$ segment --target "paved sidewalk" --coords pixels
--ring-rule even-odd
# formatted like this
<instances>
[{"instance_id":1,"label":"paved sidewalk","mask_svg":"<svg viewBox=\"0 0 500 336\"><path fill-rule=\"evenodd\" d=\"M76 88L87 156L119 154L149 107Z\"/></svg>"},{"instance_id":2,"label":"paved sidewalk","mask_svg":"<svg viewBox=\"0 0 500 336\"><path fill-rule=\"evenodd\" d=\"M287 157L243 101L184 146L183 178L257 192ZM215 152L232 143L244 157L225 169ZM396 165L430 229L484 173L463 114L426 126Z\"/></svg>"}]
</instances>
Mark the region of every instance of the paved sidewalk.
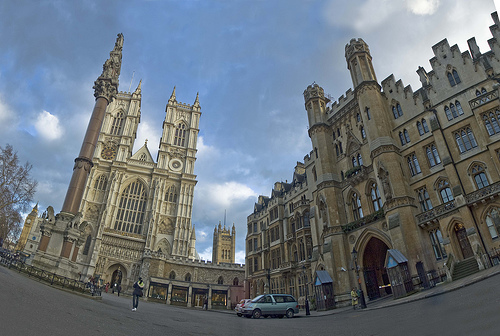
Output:
<instances>
[{"instance_id":1,"label":"paved sidewalk","mask_svg":"<svg viewBox=\"0 0 500 336\"><path fill-rule=\"evenodd\" d=\"M439 283L434 287L426 290L422 290L409 296L397 299L393 299L390 297L367 303L367 308L359 311L365 311L395 306L428 298L439 295L462 288L493 276L500 274L500 264L461 279L450 282ZM310 317L316 317L340 313L347 311L352 311L352 307L344 307L320 312L312 311ZM306 316L302 309L300 315Z\"/></svg>"},{"instance_id":2,"label":"paved sidewalk","mask_svg":"<svg viewBox=\"0 0 500 336\"><path fill-rule=\"evenodd\" d=\"M500 274L500 264L461 279L450 282L439 283L434 287L426 290L422 290L411 295L397 299L393 299L392 296L367 303L367 308L362 310L358 309L357 312L367 311L371 310L384 308L421 300L456 290L496 275ZM353 311L351 306L324 311L315 311L311 310L309 316L305 315L305 309L300 309L299 317L319 317L342 313L348 311ZM231 310L208 310L212 312L235 314L235 312Z\"/></svg>"}]
</instances>

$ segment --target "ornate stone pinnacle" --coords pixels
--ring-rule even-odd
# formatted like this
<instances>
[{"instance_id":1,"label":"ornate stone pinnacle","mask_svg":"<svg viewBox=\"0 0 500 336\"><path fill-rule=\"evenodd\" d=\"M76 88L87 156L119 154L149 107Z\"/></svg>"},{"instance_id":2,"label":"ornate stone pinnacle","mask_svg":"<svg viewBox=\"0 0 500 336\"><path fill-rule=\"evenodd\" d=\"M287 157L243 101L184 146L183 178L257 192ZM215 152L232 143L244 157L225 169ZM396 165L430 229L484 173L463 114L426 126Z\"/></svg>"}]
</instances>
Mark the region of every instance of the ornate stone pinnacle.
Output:
<instances>
[{"instance_id":1,"label":"ornate stone pinnacle","mask_svg":"<svg viewBox=\"0 0 500 336\"><path fill-rule=\"evenodd\" d=\"M119 76L121 69L123 39L124 41L123 34L118 34L114 49L110 52L110 56L103 65L103 71L102 73L95 82L93 88L95 90L94 95L97 98L102 97L106 99L110 102L115 98L118 91Z\"/></svg>"}]
</instances>

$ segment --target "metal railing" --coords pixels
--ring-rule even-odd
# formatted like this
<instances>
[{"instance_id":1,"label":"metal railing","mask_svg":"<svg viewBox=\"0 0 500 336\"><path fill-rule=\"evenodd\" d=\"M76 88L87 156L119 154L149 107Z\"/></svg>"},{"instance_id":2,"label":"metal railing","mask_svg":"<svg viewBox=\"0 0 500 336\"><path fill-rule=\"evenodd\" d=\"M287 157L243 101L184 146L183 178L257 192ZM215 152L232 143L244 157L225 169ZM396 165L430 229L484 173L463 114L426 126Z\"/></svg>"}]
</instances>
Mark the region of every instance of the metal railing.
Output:
<instances>
[{"instance_id":1,"label":"metal railing","mask_svg":"<svg viewBox=\"0 0 500 336\"><path fill-rule=\"evenodd\" d=\"M30 277L34 277L53 286L59 286L63 288L93 296L101 296L101 288L96 284L73 279L59 275L55 273L49 272L31 265L29 265L21 259L18 254L12 252L7 250L0 250L0 264L8 268L16 269L19 273L24 273Z\"/></svg>"}]
</instances>

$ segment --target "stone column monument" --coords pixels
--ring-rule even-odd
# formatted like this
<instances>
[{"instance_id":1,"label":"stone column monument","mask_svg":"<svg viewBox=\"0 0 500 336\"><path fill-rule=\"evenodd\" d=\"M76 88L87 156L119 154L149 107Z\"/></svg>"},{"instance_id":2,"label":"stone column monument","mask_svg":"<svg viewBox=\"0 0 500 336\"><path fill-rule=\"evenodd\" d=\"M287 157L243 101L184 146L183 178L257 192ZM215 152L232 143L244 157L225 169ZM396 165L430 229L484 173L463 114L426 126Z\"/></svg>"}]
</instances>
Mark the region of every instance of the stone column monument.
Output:
<instances>
[{"instance_id":1,"label":"stone column monument","mask_svg":"<svg viewBox=\"0 0 500 336\"><path fill-rule=\"evenodd\" d=\"M123 35L119 33L114 48L110 53L110 58L104 63L102 74L98 77L93 86L96 101L83 142L79 155L76 159L72 176L61 212L54 216L54 211L52 207L48 208L41 225L42 237L40 241L39 248L33 261L33 265L61 275L74 278L78 277L78 268L76 263L79 247L82 243L80 226L81 214L78 212L89 173L92 166L92 160L103 121L107 105L115 98L118 91L119 76L121 67L123 40Z\"/></svg>"}]
</instances>

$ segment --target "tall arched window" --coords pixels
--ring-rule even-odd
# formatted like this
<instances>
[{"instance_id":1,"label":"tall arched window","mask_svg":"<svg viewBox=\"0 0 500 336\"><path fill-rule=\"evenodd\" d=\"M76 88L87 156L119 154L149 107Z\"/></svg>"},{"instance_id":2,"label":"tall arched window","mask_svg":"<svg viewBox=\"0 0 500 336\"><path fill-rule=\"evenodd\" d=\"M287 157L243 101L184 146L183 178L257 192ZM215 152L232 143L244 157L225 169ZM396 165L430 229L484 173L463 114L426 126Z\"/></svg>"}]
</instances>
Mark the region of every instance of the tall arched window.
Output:
<instances>
[{"instance_id":1,"label":"tall arched window","mask_svg":"<svg viewBox=\"0 0 500 336\"><path fill-rule=\"evenodd\" d=\"M491 136L497 133L500 133L500 122L499 124L500 116L500 111L496 110L495 112L491 112L483 114L482 117L483 120L488 133Z\"/></svg>"},{"instance_id":2,"label":"tall arched window","mask_svg":"<svg viewBox=\"0 0 500 336\"><path fill-rule=\"evenodd\" d=\"M233 280L233 286L238 286L239 284L239 280L236 276Z\"/></svg>"},{"instance_id":3,"label":"tall arched window","mask_svg":"<svg viewBox=\"0 0 500 336\"><path fill-rule=\"evenodd\" d=\"M382 207L381 197L379 191L377 184L374 181L371 185L370 190L370 194L374 211L379 211Z\"/></svg>"},{"instance_id":4,"label":"tall arched window","mask_svg":"<svg viewBox=\"0 0 500 336\"><path fill-rule=\"evenodd\" d=\"M423 127L420 121L417 121L417 127L418 131L421 136L425 134L424 133Z\"/></svg>"},{"instance_id":5,"label":"tall arched window","mask_svg":"<svg viewBox=\"0 0 500 336\"><path fill-rule=\"evenodd\" d=\"M120 231L137 234L142 234L142 227L145 215L145 211L147 198L145 187L140 181L134 181L125 188L121 195L116 218L115 220L114 229Z\"/></svg>"},{"instance_id":6,"label":"tall arched window","mask_svg":"<svg viewBox=\"0 0 500 336\"><path fill-rule=\"evenodd\" d=\"M399 132L399 136L401 144L401 145L405 145L406 143L405 138L402 132Z\"/></svg>"},{"instance_id":7,"label":"tall arched window","mask_svg":"<svg viewBox=\"0 0 500 336\"><path fill-rule=\"evenodd\" d=\"M175 271L172 270L169 275L169 279L174 280L175 280L176 276L176 275Z\"/></svg>"},{"instance_id":8,"label":"tall arched window","mask_svg":"<svg viewBox=\"0 0 500 336\"><path fill-rule=\"evenodd\" d=\"M432 167L436 165L441 163L441 161L436 147L435 144L433 144L431 145L426 147L426 153L429 161L429 165Z\"/></svg>"},{"instance_id":9,"label":"tall arched window","mask_svg":"<svg viewBox=\"0 0 500 336\"><path fill-rule=\"evenodd\" d=\"M415 154L413 153L407 157L407 161L409 168L411 176L414 176L421 173L421 169L419 165L418 160Z\"/></svg>"},{"instance_id":10,"label":"tall arched window","mask_svg":"<svg viewBox=\"0 0 500 336\"><path fill-rule=\"evenodd\" d=\"M439 229L435 229L435 230L429 232L429 234L434 253L435 253L436 260L446 259L447 255L444 246L443 238L440 230Z\"/></svg>"},{"instance_id":11,"label":"tall arched window","mask_svg":"<svg viewBox=\"0 0 500 336\"><path fill-rule=\"evenodd\" d=\"M452 71L447 73L447 75L449 82L452 87L460 83L461 81L457 71L454 68Z\"/></svg>"},{"instance_id":12,"label":"tall arched window","mask_svg":"<svg viewBox=\"0 0 500 336\"><path fill-rule=\"evenodd\" d=\"M498 238L499 235L498 235L500 227L500 219L499 212L497 208L493 208L493 209L489 211L487 215L485 220L492 239L497 238Z\"/></svg>"},{"instance_id":13,"label":"tall arched window","mask_svg":"<svg viewBox=\"0 0 500 336\"><path fill-rule=\"evenodd\" d=\"M361 204L360 197L356 194L358 193L353 193L351 199L351 206L354 220L357 220L363 217L363 213Z\"/></svg>"},{"instance_id":14,"label":"tall arched window","mask_svg":"<svg viewBox=\"0 0 500 336\"><path fill-rule=\"evenodd\" d=\"M361 154L358 153L357 158L357 160L360 167L361 165L362 167L363 163L362 159Z\"/></svg>"},{"instance_id":15,"label":"tall arched window","mask_svg":"<svg viewBox=\"0 0 500 336\"><path fill-rule=\"evenodd\" d=\"M422 124L424 132L424 133L428 133L429 131L429 129L427 123L425 119L422 119Z\"/></svg>"},{"instance_id":16,"label":"tall arched window","mask_svg":"<svg viewBox=\"0 0 500 336\"><path fill-rule=\"evenodd\" d=\"M90 249L91 239L91 235L89 234L86 239L85 246L84 245L83 255L88 255L89 249Z\"/></svg>"},{"instance_id":17,"label":"tall arched window","mask_svg":"<svg viewBox=\"0 0 500 336\"><path fill-rule=\"evenodd\" d=\"M458 113L458 115L463 115L464 113L460 103L457 99L455 102L455 105Z\"/></svg>"},{"instance_id":18,"label":"tall arched window","mask_svg":"<svg viewBox=\"0 0 500 336\"><path fill-rule=\"evenodd\" d=\"M185 276L184 280L187 282L191 282L191 274L189 273L188 272Z\"/></svg>"},{"instance_id":19,"label":"tall arched window","mask_svg":"<svg viewBox=\"0 0 500 336\"><path fill-rule=\"evenodd\" d=\"M448 120L452 120L453 118L453 117L450 110L448 106L445 106L444 109L446 115Z\"/></svg>"},{"instance_id":20,"label":"tall arched window","mask_svg":"<svg viewBox=\"0 0 500 336\"><path fill-rule=\"evenodd\" d=\"M176 128L175 133L174 141L174 145L179 146L184 146L186 134L186 128L185 124L181 123L179 123Z\"/></svg>"},{"instance_id":21,"label":"tall arched window","mask_svg":"<svg viewBox=\"0 0 500 336\"><path fill-rule=\"evenodd\" d=\"M454 198L450 188L447 180L441 180L438 184L437 189L441 197L443 203L446 203L451 201L455 199Z\"/></svg>"},{"instance_id":22,"label":"tall arched window","mask_svg":"<svg viewBox=\"0 0 500 336\"><path fill-rule=\"evenodd\" d=\"M408 143L410 142L410 137L408 132L405 128L403 131L403 134L405 138L405 142Z\"/></svg>"},{"instance_id":23,"label":"tall arched window","mask_svg":"<svg viewBox=\"0 0 500 336\"><path fill-rule=\"evenodd\" d=\"M423 211L427 211L432 209L432 204L428 193L426 189L426 187L420 188L422 189L417 190L418 197L422 212Z\"/></svg>"},{"instance_id":24,"label":"tall arched window","mask_svg":"<svg viewBox=\"0 0 500 336\"><path fill-rule=\"evenodd\" d=\"M362 139L366 139L366 133L363 126L362 128L361 126L360 130L362 138Z\"/></svg>"},{"instance_id":25,"label":"tall arched window","mask_svg":"<svg viewBox=\"0 0 500 336\"><path fill-rule=\"evenodd\" d=\"M300 261L302 261L306 259L305 248L303 240L301 239L299 243L299 253Z\"/></svg>"},{"instance_id":26,"label":"tall arched window","mask_svg":"<svg viewBox=\"0 0 500 336\"><path fill-rule=\"evenodd\" d=\"M471 174L473 177L475 182L478 189L481 189L489 185L489 183L486 175L483 166L479 164L476 164L472 166L471 170Z\"/></svg>"},{"instance_id":27,"label":"tall arched window","mask_svg":"<svg viewBox=\"0 0 500 336\"><path fill-rule=\"evenodd\" d=\"M121 135L122 130L124 121L124 115L121 111L117 113L113 120L111 130L111 134L114 135Z\"/></svg>"},{"instance_id":28,"label":"tall arched window","mask_svg":"<svg viewBox=\"0 0 500 336\"><path fill-rule=\"evenodd\" d=\"M459 130L460 131L455 132L455 136L457 144L461 153L465 152L473 148L477 147L477 144L474 136L471 129L468 126L467 128Z\"/></svg>"},{"instance_id":29,"label":"tall arched window","mask_svg":"<svg viewBox=\"0 0 500 336\"><path fill-rule=\"evenodd\" d=\"M177 191L175 186L173 185L171 185L168 189L165 198L165 200L169 202L176 203L177 201Z\"/></svg>"}]
</instances>

